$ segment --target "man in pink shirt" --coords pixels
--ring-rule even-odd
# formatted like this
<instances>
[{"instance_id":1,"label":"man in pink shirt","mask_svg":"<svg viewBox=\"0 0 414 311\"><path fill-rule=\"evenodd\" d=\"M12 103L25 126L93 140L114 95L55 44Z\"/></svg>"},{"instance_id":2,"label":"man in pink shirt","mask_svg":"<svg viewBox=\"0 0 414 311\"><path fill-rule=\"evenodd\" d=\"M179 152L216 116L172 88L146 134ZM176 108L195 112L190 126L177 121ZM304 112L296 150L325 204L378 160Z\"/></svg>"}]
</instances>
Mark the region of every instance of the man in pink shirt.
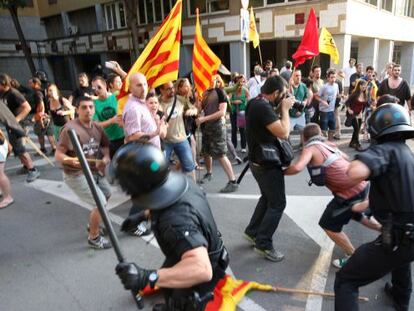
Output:
<instances>
[{"instance_id":1,"label":"man in pink shirt","mask_svg":"<svg viewBox=\"0 0 414 311\"><path fill-rule=\"evenodd\" d=\"M311 177L311 181L318 186L326 186L332 193L334 197L328 204L319 222L321 227L331 239L337 245L345 252L346 256L345 258L334 260L332 264L338 268L342 267L355 250L346 233L342 231L343 226L347 224L351 219L355 220L368 227L375 230L380 230L381 226L375 219L367 217L363 212L368 206L368 201L369 185L366 181L356 182L352 181L347 174L347 170L350 164L347 156L340 151L335 144L326 141L318 124L314 123L309 123L304 127L303 134L304 148L298 161L287 168L284 172L285 175L293 175L298 173L307 167Z\"/></svg>"},{"instance_id":2,"label":"man in pink shirt","mask_svg":"<svg viewBox=\"0 0 414 311\"><path fill-rule=\"evenodd\" d=\"M130 82L129 89L131 93L127 102L124 108L122 120L124 124L125 140L127 142L138 140L143 136L148 136L150 143L159 148L161 148L159 133L162 126L165 126L162 121L157 124L146 105L145 102L148 90L148 86L146 78L143 74L137 73L130 76L129 81Z\"/></svg>"}]
</instances>

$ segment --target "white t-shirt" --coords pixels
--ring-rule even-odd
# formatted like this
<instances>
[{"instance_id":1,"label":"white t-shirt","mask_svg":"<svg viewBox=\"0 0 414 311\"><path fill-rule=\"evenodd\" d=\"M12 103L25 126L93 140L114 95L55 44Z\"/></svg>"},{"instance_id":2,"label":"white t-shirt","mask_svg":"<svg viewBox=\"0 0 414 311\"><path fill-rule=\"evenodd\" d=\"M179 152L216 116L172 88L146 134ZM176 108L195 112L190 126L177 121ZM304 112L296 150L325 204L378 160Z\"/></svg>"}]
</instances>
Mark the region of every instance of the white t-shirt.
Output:
<instances>
[{"instance_id":1,"label":"white t-shirt","mask_svg":"<svg viewBox=\"0 0 414 311\"><path fill-rule=\"evenodd\" d=\"M260 75L256 75L252 77L251 77L248 82L248 86L249 90L250 98L254 98L258 96L261 92L260 87L261 89L262 84Z\"/></svg>"},{"instance_id":2,"label":"white t-shirt","mask_svg":"<svg viewBox=\"0 0 414 311\"><path fill-rule=\"evenodd\" d=\"M345 77L344 78L344 87L349 87L350 85L350 76L357 71L355 66L351 67L347 66L349 67L347 67L343 69Z\"/></svg>"},{"instance_id":3,"label":"white t-shirt","mask_svg":"<svg viewBox=\"0 0 414 311\"><path fill-rule=\"evenodd\" d=\"M319 110L322 112L330 112L335 110L335 103L339 92L339 88L337 82L332 85L328 83L327 83L323 85L319 91L319 95L323 100L328 102L329 103L329 107L326 106L321 103L319 105Z\"/></svg>"}]
</instances>

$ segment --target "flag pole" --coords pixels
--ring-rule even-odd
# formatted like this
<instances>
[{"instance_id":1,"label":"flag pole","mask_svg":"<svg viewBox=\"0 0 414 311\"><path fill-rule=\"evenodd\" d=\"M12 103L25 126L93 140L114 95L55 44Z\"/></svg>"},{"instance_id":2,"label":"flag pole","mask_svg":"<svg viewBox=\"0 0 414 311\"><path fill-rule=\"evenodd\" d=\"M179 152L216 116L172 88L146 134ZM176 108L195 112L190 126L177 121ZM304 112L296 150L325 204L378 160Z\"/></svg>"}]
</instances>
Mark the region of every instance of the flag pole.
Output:
<instances>
[{"instance_id":1,"label":"flag pole","mask_svg":"<svg viewBox=\"0 0 414 311\"><path fill-rule=\"evenodd\" d=\"M260 62L261 66L263 66L263 63L262 56L260 43L259 43L258 47Z\"/></svg>"}]
</instances>

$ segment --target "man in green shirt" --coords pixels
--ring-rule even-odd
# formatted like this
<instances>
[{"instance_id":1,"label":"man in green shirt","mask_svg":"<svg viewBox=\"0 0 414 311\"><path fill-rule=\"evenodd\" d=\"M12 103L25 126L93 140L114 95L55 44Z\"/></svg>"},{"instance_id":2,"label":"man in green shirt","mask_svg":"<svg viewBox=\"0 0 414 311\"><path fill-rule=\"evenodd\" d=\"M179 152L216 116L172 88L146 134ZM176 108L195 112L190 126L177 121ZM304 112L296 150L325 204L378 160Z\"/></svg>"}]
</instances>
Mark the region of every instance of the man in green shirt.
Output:
<instances>
[{"instance_id":1,"label":"man in green shirt","mask_svg":"<svg viewBox=\"0 0 414 311\"><path fill-rule=\"evenodd\" d=\"M301 70L296 69L293 73L289 82L291 94L295 97L295 103L289 111L290 123L290 131L297 130L302 131L306 124L304 109L306 104L307 94L308 90L305 84L301 82Z\"/></svg>"},{"instance_id":2,"label":"man in green shirt","mask_svg":"<svg viewBox=\"0 0 414 311\"><path fill-rule=\"evenodd\" d=\"M95 121L104 128L105 133L109 139L110 143L109 150L110 148L110 157L112 158L118 148L124 144L124 132L120 125L122 124L122 115L117 114L118 109L118 105L117 100L115 95L108 93L105 79L97 75L92 81L92 87L96 94L98 98L94 100L95 108L95 113L93 119Z\"/></svg>"}]
</instances>

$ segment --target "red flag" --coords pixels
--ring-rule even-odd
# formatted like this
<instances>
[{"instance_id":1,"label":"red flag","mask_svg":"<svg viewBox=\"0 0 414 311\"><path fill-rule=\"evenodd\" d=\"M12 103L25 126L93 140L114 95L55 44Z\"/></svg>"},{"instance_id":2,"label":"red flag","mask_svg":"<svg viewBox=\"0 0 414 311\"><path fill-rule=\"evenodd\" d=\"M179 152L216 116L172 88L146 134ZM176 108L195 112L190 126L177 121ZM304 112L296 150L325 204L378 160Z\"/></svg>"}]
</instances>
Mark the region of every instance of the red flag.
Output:
<instances>
[{"instance_id":1,"label":"red flag","mask_svg":"<svg viewBox=\"0 0 414 311\"><path fill-rule=\"evenodd\" d=\"M318 28L317 21L314 9L312 8L309 15L308 19L302 39L300 44L296 52L291 56L295 61L294 68L303 63L307 60L319 54L319 47Z\"/></svg>"}]
</instances>

